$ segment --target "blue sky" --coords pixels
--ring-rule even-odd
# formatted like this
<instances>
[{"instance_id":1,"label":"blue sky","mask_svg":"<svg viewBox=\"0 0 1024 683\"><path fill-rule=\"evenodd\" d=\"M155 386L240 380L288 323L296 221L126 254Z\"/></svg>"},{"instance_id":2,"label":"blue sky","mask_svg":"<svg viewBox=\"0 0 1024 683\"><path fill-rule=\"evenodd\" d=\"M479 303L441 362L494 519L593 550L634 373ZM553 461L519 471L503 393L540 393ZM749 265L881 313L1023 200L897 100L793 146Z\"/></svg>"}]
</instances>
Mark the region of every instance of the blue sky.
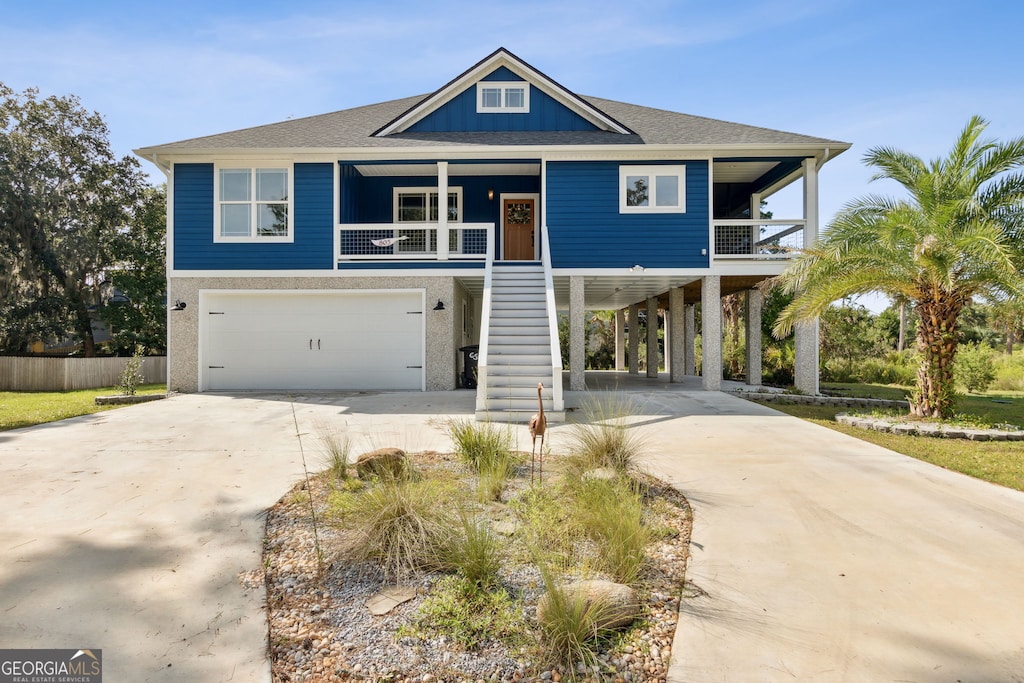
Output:
<instances>
[{"instance_id":1,"label":"blue sky","mask_svg":"<svg viewBox=\"0 0 1024 683\"><path fill-rule=\"evenodd\" d=\"M1003 139L1024 135L1024 49L1018 33L1024 22L1024 4L1006 1L818 0L647 1L638 3L574 0L488 2L455 0L291 2L182 0L164 3L39 1L7 4L0 27L0 80L16 90L38 86L44 95L74 93L108 120L112 144L121 155L135 148L433 91L501 45L574 92L638 104L851 142L855 147L823 167L820 192L821 218L824 223L846 202L868 192L897 193L897 187L868 182L871 174L859 160L873 146L894 146L930 159L944 153L970 115L977 113L991 120L990 135ZM798 188L768 200L777 217L799 217Z\"/></svg>"}]
</instances>

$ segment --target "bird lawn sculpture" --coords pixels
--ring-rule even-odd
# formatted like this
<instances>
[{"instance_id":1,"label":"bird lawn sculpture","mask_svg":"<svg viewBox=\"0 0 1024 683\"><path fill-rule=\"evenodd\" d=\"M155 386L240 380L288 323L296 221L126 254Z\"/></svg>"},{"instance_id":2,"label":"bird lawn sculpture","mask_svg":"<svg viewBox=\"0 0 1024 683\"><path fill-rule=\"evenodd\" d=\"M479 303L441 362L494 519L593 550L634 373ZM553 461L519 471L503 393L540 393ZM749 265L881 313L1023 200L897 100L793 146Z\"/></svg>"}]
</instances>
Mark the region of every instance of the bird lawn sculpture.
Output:
<instances>
[{"instance_id":1,"label":"bird lawn sculpture","mask_svg":"<svg viewBox=\"0 0 1024 683\"><path fill-rule=\"evenodd\" d=\"M531 485L533 485L535 463L539 461L539 475L538 479L542 484L543 468L543 449L544 437L546 430L546 421L541 393L543 389L543 385L539 383L537 388L538 394L538 412L531 417L529 423L529 429L533 442L531 454ZM539 459L536 453L536 444L538 436L540 439L540 448Z\"/></svg>"}]
</instances>

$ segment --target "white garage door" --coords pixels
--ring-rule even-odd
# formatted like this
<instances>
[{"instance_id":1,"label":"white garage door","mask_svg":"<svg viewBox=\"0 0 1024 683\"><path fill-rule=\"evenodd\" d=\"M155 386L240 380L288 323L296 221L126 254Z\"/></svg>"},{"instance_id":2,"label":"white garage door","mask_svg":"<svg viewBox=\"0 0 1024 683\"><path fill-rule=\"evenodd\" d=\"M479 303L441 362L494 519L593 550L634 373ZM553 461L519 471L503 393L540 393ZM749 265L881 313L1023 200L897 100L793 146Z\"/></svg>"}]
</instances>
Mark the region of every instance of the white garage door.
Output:
<instances>
[{"instance_id":1,"label":"white garage door","mask_svg":"<svg viewBox=\"0 0 1024 683\"><path fill-rule=\"evenodd\" d=\"M201 296L202 386L206 391L259 389L276 390L319 389L323 390L424 389L424 325L422 292L331 292L307 291L263 292L209 292Z\"/></svg>"}]
</instances>

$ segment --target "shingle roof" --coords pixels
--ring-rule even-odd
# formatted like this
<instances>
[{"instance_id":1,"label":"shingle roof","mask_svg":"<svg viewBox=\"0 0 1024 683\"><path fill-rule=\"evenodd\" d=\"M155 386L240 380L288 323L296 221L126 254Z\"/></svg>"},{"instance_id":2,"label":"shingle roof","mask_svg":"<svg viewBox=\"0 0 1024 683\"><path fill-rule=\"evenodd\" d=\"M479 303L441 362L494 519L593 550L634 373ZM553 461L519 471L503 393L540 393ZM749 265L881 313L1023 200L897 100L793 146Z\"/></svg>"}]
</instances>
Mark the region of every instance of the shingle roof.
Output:
<instances>
[{"instance_id":1,"label":"shingle roof","mask_svg":"<svg viewBox=\"0 0 1024 683\"><path fill-rule=\"evenodd\" d=\"M549 132L497 132L403 133L373 138L372 133L422 100L421 95L351 109L153 146L137 150L141 154L151 153L170 154L226 149L245 150L359 148L395 149L412 147L521 145L528 146L571 145L687 145L816 146L838 148L849 147L848 143L673 112L593 97L582 98L634 131L636 135L599 131Z\"/></svg>"}]
</instances>

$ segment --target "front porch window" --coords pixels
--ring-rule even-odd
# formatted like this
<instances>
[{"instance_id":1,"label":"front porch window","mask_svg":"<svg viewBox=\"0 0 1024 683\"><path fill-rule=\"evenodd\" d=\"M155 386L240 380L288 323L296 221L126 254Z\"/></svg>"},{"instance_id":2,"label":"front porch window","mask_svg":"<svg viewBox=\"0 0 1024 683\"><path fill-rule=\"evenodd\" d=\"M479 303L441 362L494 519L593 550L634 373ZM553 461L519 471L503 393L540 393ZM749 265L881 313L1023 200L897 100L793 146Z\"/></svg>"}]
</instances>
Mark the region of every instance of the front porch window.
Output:
<instances>
[{"instance_id":1,"label":"front porch window","mask_svg":"<svg viewBox=\"0 0 1024 683\"><path fill-rule=\"evenodd\" d=\"M394 188L394 210L395 222L400 224L413 223L424 223L435 224L439 219L439 204L437 188ZM399 252L424 252L436 250L436 229L408 227L399 229L397 237L405 238L397 244ZM461 222L462 188L456 187L449 190L447 201L447 222L452 223ZM449 249L458 250L459 231L449 233Z\"/></svg>"}]
</instances>

